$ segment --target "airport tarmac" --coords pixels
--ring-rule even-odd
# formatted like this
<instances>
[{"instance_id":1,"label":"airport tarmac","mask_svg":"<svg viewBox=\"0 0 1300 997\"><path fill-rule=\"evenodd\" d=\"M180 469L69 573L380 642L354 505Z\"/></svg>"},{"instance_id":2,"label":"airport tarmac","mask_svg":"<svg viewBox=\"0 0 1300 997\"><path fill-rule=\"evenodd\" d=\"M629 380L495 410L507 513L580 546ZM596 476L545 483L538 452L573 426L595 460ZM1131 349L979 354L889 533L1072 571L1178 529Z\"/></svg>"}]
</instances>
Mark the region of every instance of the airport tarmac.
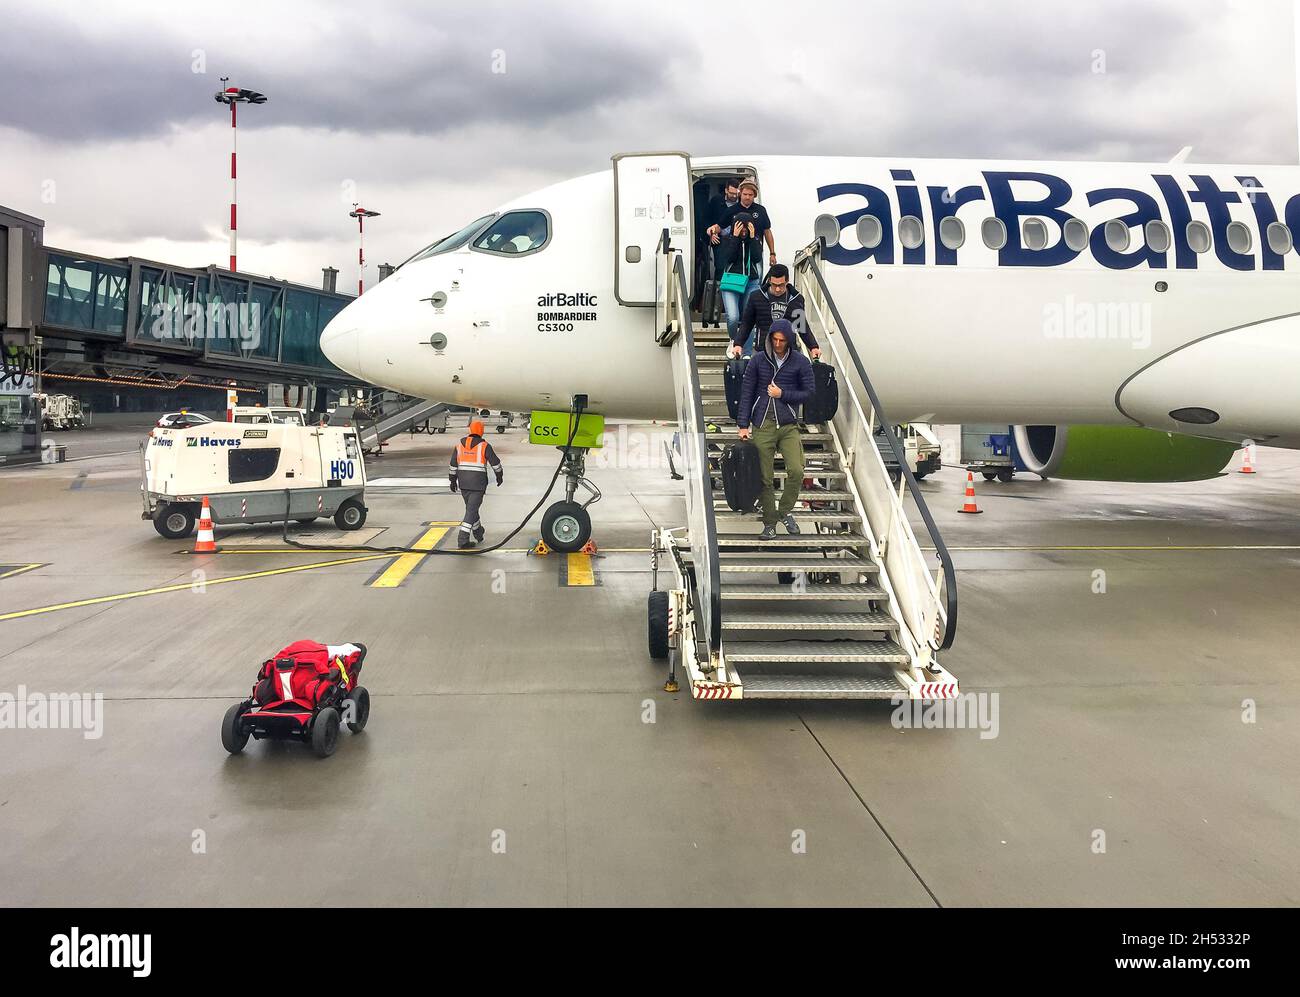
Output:
<instances>
[{"instance_id":1,"label":"airport tarmac","mask_svg":"<svg viewBox=\"0 0 1300 997\"><path fill-rule=\"evenodd\" d=\"M948 467L922 485L960 569L958 641L943 659L967 692L998 694L997 731L895 729L888 702L700 702L661 691L665 670L645 653L650 526L683 522L683 500L651 438L664 427L638 425L587 470L605 494L592 511L601 552L596 558L528 557L529 529L493 555L425 558L284 549L275 528L218 528L219 553L199 556L140 521L138 459L129 430L99 458L0 472L0 692L102 693L102 737L71 730L0 730L0 902L10 905L362 904L1277 905L1300 903L1300 655L1291 631L1300 565L1300 453L1261 449L1258 474L1176 485L976 480L982 516L958 516L965 473ZM370 725L322 761L302 745L253 742L236 758L221 749L218 726L226 706L246 696L261 660L297 638L368 644L364 681L373 695ZM403 482L369 491L371 543L453 542L461 500L435 484ZM506 463L505 488L490 491L483 512L490 542L518 521L545 488L557 456L513 432L488 435ZM368 465L371 478L424 479L444 475L452 434L400 438Z\"/></svg>"}]
</instances>

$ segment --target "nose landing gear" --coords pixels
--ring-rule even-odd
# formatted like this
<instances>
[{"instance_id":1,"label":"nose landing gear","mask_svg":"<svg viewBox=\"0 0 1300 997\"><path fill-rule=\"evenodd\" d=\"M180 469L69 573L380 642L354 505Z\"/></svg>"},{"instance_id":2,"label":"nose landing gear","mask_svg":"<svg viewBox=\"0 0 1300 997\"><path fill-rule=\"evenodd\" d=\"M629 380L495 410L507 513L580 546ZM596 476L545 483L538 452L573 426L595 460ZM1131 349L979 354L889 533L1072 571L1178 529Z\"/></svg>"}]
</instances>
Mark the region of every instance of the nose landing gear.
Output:
<instances>
[{"instance_id":1,"label":"nose landing gear","mask_svg":"<svg viewBox=\"0 0 1300 997\"><path fill-rule=\"evenodd\" d=\"M585 462L586 448L572 448L562 462L561 472L565 477L565 499L549 506L543 515L541 533L542 542L551 550L568 553L580 551L589 542L591 534L591 520L587 508L601 499L601 493L597 486L585 477ZM586 502L580 503L574 500L579 486L591 494Z\"/></svg>"}]
</instances>

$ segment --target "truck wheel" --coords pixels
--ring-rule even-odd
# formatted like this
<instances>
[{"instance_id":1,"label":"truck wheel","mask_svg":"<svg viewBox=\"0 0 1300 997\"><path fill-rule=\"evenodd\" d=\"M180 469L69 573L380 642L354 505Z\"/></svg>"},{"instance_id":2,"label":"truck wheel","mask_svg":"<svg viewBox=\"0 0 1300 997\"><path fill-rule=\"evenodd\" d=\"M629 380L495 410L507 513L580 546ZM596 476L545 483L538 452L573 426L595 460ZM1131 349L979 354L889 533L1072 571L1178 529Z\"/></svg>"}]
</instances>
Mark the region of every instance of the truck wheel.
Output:
<instances>
[{"instance_id":1,"label":"truck wheel","mask_svg":"<svg viewBox=\"0 0 1300 997\"><path fill-rule=\"evenodd\" d=\"M182 539L190 536L193 531L196 519L195 510L189 506L177 504L167 504L160 507L156 513L153 522L156 531L163 537L170 540Z\"/></svg>"},{"instance_id":2,"label":"truck wheel","mask_svg":"<svg viewBox=\"0 0 1300 997\"><path fill-rule=\"evenodd\" d=\"M320 711L313 724L311 737L313 749L318 757L324 758L332 755L336 750L340 729L340 716L338 710L333 707L326 707Z\"/></svg>"},{"instance_id":3,"label":"truck wheel","mask_svg":"<svg viewBox=\"0 0 1300 997\"><path fill-rule=\"evenodd\" d=\"M990 482L994 480L997 476L997 472L983 472L983 476L985 480Z\"/></svg>"},{"instance_id":4,"label":"truck wheel","mask_svg":"<svg viewBox=\"0 0 1300 997\"><path fill-rule=\"evenodd\" d=\"M1010 470L1005 470L997 472L997 479L1003 483L1009 483L1013 480L1014 472Z\"/></svg>"},{"instance_id":5,"label":"truck wheel","mask_svg":"<svg viewBox=\"0 0 1300 997\"><path fill-rule=\"evenodd\" d=\"M577 552L591 536L591 522L588 512L577 502L560 501L551 505L545 512L542 523L542 538L551 549L561 552Z\"/></svg>"},{"instance_id":6,"label":"truck wheel","mask_svg":"<svg viewBox=\"0 0 1300 997\"><path fill-rule=\"evenodd\" d=\"M648 644L649 654L652 659L661 660L668 658L670 650L669 639L669 596L667 592L653 591L648 594Z\"/></svg>"},{"instance_id":7,"label":"truck wheel","mask_svg":"<svg viewBox=\"0 0 1300 997\"><path fill-rule=\"evenodd\" d=\"M222 746L231 754L239 754L245 746L249 738L249 734L242 724L242 718L247 708L247 703L240 702L231 706L224 715L221 731Z\"/></svg>"},{"instance_id":8,"label":"truck wheel","mask_svg":"<svg viewBox=\"0 0 1300 997\"><path fill-rule=\"evenodd\" d=\"M351 531L361 528L366 521L367 510L357 499L348 499L341 504L334 517L334 521L339 530Z\"/></svg>"}]
</instances>

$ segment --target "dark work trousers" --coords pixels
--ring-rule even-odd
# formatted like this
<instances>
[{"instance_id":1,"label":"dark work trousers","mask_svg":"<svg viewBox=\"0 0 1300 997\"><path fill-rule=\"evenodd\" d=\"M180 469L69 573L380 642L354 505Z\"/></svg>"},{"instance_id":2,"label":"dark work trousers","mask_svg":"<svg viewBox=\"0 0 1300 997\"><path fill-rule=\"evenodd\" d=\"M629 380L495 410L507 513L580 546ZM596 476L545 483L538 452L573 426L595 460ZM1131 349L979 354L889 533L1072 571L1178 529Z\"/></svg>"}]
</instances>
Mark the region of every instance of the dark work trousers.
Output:
<instances>
[{"instance_id":1,"label":"dark work trousers","mask_svg":"<svg viewBox=\"0 0 1300 997\"><path fill-rule=\"evenodd\" d=\"M479 517L479 512L485 493L485 489L462 488L460 489L464 502L464 514L459 529L462 541L467 540L472 532L482 529Z\"/></svg>"}]
</instances>

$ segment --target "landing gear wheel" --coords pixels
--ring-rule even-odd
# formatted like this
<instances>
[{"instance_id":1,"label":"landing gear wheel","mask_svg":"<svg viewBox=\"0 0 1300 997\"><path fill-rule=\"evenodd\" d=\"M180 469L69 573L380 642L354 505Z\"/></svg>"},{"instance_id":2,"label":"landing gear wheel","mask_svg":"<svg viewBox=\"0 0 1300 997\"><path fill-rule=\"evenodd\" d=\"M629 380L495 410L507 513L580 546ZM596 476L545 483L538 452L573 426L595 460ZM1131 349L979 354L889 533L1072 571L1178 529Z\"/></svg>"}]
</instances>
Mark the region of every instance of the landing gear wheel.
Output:
<instances>
[{"instance_id":1,"label":"landing gear wheel","mask_svg":"<svg viewBox=\"0 0 1300 997\"><path fill-rule=\"evenodd\" d=\"M361 528L366 521L367 510L357 499L348 499L341 504L334 517L334 521L339 530L351 531Z\"/></svg>"},{"instance_id":2,"label":"landing gear wheel","mask_svg":"<svg viewBox=\"0 0 1300 997\"><path fill-rule=\"evenodd\" d=\"M541 531L543 541L553 550L568 553L579 551L591 536L591 523L589 514L579 503L567 501L560 501L551 505L544 514Z\"/></svg>"},{"instance_id":3,"label":"landing gear wheel","mask_svg":"<svg viewBox=\"0 0 1300 997\"><path fill-rule=\"evenodd\" d=\"M649 654L652 659L659 660L667 659L670 653L669 634L669 596L667 592L653 591L648 594L648 644Z\"/></svg>"},{"instance_id":4,"label":"landing gear wheel","mask_svg":"<svg viewBox=\"0 0 1300 997\"><path fill-rule=\"evenodd\" d=\"M165 505L160 507L155 516L153 522L156 531L163 537L170 540L182 539L188 537L193 531L196 519L195 512L191 507L180 505Z\"/></svg>"},{"instance_id":5,"label":"landing gear wheel","mask_svg":"<svg viewBox=\"0 0 1300 997\"><path fill-rule=\"evenodd\" d=\"M230 754L237 754L241 753L249 738L249 734L242 724L242 718L247 709L247 703L238 703L231 706L226 712L222 721L221 736L223 746Z\"/></svg>"},{"instance_id":6,"label":"landing gear wheel","mask_svg":"<svg viewBox=\"0 0 1300 997\"><path fill-rule=\"evenodd\" d=\"M317 756L323 758L331 756L336 751L340 728L340 715L338 710L333 707L325 707L317 716L312 729L312 746Z\"/></svg>"},{"instance_id":7,"label":"landing gear wheel","mask_svg":"<svg viewBox=\"0 0 1300 997\"><path fill-rule=\"evenodd\" d=\"M1003 483L1009 483L1013 481L1014 472L1009 470L1004 470L997 473L997 479Z\"/></svg>"},{"instance_id":8,"label":"landing gear wheel","mask_svg":"<svg viewBox=\"0 0 1300 997\"><path fill-rule=\"evenodd\" d=\"M348 727L352 733L360 733L366 726L370 709L370 699L368 691L365 687L357 686L345 699L345 716L349 704L351 704L350 714L352 719L347 720Z\"/></svg>"}]
</instances>

